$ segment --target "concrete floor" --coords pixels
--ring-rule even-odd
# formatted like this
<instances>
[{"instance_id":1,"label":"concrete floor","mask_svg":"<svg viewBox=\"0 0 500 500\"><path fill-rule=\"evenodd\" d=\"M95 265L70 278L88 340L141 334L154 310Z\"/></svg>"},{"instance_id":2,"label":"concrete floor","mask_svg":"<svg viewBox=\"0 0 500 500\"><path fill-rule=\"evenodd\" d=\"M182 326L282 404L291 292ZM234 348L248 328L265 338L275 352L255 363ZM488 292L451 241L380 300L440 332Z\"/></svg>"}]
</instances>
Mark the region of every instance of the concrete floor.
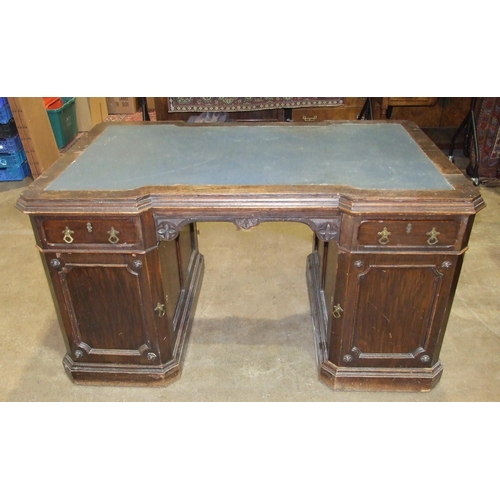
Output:
<instances>
[{"instance_id":1,"label":"concrete floor","mask_svg":"<svg viewBox=\"0 0 500 500\"><path fill-rule=\"evenodd\" d=\"M456 294L441 355L444 371L440 384L429 393L404 393L334 392L317 379L312 329L305 275L306 256L311 252L312 232L306 225L274 223L263 224L248 232L236 230L235 225L222 223L200 223L200 249L205 257L206 271L181 379L166 387L152 388L77 386L64 373L61 361L66 352L28 217L13 208L28 179L19 183L0 183L0 232L2 236L0 306L0 401L371 401L500 401L500 305L499 294L500 272L500 188L480 188L487 205L477 216Z\"/></svg>"}]
</instances>

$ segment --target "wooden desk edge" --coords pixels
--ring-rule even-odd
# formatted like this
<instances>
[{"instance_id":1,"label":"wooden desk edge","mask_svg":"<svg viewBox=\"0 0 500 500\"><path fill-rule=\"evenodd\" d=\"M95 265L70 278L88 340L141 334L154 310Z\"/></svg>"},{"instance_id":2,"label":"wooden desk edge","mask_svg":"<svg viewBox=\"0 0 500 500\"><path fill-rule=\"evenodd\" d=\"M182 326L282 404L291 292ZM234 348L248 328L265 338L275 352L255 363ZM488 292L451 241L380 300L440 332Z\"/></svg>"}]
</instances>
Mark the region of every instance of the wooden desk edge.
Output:
<instances>
[{"instance_id":1,"label":"wooden desk edge","mask_svg":"<svg viewBox=\"0 0 500 500\"><path fill-rule=\"evenodd\" d=\"M259 186L190 186L184 185L162 186L144 186L136 189L123 191L46 191L47 187L70 165L110 126L138 126L135 122L101 123L84 136L66 153L24 191L15 206L25 214L62 213L141 213L151 208L212 210L229 208L251 210L268 207L274 210L306 209L339 209L351 213L383 210L390 212L410 213L414 210L413 203L418 203L420 210L454 214L470 214L478 212L485 206L480 193L462 173L414 123L406 121L390 121L402 126L425 152L454 190L435 191L429 190L384 190L362 189L344 185L315 185L285 186L281 185ZM335 124L360 124L366 126L375 123L387 124L386 121L338 121L316 124L288 123L271 123L264 126L276 127L323 127ZM263 126L255 123L188 124L189 123L167 123L172 126L191 127L234 127ZM141 126L152 126L165 125L165 122L141 122Z\"/></svg>"}]
</instances>

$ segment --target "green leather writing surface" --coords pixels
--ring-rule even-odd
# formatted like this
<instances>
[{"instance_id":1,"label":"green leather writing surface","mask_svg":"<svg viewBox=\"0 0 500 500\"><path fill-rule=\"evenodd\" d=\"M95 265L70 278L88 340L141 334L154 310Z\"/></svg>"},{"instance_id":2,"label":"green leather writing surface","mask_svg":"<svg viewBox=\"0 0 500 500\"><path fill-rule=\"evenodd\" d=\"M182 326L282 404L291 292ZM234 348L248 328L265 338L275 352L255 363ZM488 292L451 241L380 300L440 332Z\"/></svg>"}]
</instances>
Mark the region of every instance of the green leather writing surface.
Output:
<instances>
[{"instance_id":1,"label":"green leather writing surface","mask_svg":"<svg viewBox=\"0 0 500 500\"><path fill-rule=\"evenodd\" d=\"M200 126L194 127L163 124L150 126L132 125L125 126L111 125L53 182L46 190L127 190L145 186L169 185L344 185L367 189L412 190L451 190L451 186L400 124L371 124L342 123L338 124L311 126Z\"/></svg>"}]
</instances>

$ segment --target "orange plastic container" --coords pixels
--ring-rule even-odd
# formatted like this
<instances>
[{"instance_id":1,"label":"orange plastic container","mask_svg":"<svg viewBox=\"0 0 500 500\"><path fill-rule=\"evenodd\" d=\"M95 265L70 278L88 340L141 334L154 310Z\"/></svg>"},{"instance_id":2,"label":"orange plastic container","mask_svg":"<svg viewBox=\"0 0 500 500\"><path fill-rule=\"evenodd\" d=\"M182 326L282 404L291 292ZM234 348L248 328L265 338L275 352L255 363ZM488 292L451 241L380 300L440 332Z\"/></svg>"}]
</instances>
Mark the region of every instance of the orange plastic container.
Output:
<instances>
[{"instance_id":1,"label":"orange plastic container","mask_svg":"<svg viewBox=\"0 0 500 500\"><path fill-rule=\"evenodd\" d=\"M54 109L58 109L62 107L64 103L60 97L43 97L45 108L53 110Z\"/></svg>"}]
</instances>

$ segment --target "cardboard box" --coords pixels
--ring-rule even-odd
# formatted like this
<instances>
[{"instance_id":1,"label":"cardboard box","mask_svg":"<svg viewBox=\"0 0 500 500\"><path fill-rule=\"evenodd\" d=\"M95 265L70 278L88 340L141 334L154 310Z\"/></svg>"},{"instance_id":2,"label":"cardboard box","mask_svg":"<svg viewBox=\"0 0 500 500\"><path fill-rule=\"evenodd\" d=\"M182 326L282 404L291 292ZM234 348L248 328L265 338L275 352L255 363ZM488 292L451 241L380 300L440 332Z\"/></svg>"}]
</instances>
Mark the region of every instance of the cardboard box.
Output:
<instances>
[{"instance_id":1,"label":"cardboard box","mask_svg":"<svg viewBox=\"0 0 500 500\"><path fill-rule=\"evenodd\" d=\"M76 113L78 128L79 132L88 131L94 126L106 120L108 113L106 98L102 97L76 97Z\"/></svg>"},{"instance_id":2,"label":"cardboard box","mask_svg":"<svg viewBox=\"0 0 500 500\"><path fill-rule=\"evenodd\" d=\"M91 114L92 122L92 126L94 126L105 121L108 115L107 103L104 97L89 97L89 105Z\"/></svg>"},{"instance_id":3,"label":"cardboard box","mask_svg":"<svg viewBox=\"0 0 500 500\"><path fill-rule=\"evenodd\" d=\"M134 113L140 110L140 106L139 99L135 97L107 97L106 99L108 111L109 114L127 114Z\"/></svg>"},{"instance_id":4,"label":"cardboard box","mask_svg":"<svg viewBox=\"0 0 500 500\"><path fill-rule=\"evenodd\" d=\"M44 102L42 97L9 97L8 100L14 117L18 132L26 154L32 175L36 179L56 161L59 159L60 155Z\"/></svg>"}]
</instances>

